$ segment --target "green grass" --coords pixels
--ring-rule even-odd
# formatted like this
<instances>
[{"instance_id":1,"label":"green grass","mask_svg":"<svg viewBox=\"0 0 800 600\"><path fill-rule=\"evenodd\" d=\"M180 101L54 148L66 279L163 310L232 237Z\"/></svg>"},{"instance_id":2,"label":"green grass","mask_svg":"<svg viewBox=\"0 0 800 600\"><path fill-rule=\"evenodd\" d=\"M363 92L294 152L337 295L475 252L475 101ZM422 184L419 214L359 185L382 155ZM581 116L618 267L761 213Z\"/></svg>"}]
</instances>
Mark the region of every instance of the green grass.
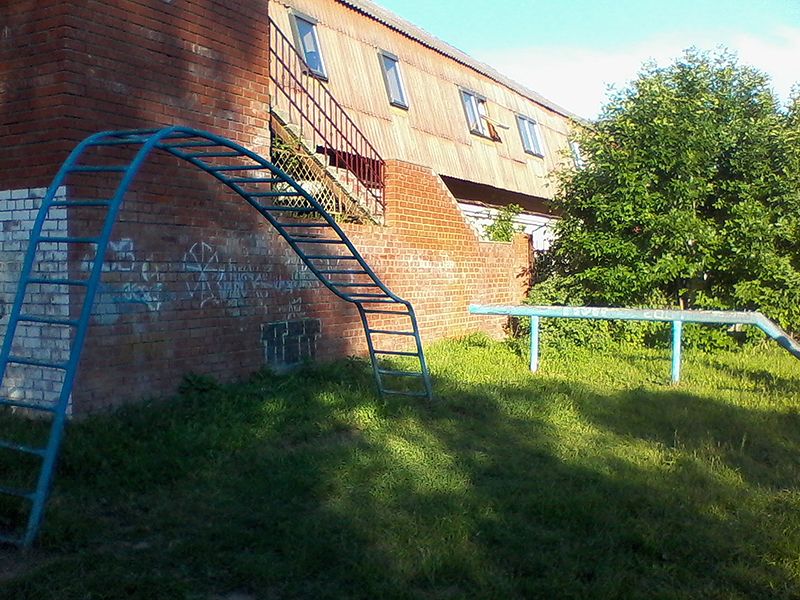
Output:
<instances>
[{"instance_id":1,"label":"green grass","mask_svg":"<svg viewBox=\"0 0 800 600\"><path fill-rule=\"evenodd\" d=\"M581 350L559 355L545 351L540 374L528 374L525 360L503 344L475 337L436 345L429 352L438 398L435 402L375 399L368 369L361 361L348 361L287 376L260 375L242 384L217 386L200 377L189 380L181 397L90 419L71 427L38 549L22 561L9 551L0 556L1 599L422 598L800 598L800 363L775 347L710 355L686 352L681 386L670 386L667 352L621 348L600 355Z\"/></svg>"}]
</instances>

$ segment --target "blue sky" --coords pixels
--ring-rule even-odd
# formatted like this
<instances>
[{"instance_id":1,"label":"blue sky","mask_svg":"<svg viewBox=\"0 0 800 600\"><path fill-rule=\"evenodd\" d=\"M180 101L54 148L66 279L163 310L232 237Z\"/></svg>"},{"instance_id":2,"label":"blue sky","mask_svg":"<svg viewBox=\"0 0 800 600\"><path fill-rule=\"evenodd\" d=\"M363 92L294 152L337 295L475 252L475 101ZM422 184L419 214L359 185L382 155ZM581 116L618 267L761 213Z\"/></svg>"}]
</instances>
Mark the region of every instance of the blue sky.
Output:
<instances>
[{"instance_id":1,"label":"blue sky","mask_svg":"<svg viewBox=\"0 0 800 600\"><path fill-rule=\"evenodd\" d=\"M674 0L670 1L638 0L522 0L375 0L383 6L576 113L591 118L596 116L606 97L608 85L622 86L634 77L643 62L650 59L666 65L690 46L711 50L722 45L737 52L741 61L769 73L780 98L787 100L792 83L800 82L800 0Z\"/></svg>"}]
</instances>

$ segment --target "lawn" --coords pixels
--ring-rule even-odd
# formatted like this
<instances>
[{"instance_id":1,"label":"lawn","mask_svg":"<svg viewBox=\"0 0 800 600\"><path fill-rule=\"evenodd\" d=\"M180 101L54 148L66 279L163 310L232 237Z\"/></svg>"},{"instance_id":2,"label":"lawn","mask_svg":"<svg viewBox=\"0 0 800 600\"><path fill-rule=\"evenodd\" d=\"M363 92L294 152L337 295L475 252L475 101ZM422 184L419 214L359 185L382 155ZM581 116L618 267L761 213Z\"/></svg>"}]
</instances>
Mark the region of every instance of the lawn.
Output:
<instances>
[{"instance_id":1,"label":"lawn","mask_svg":"<svg viewBox=\"0 0 800 600\"><path fill-rule=\"evenodd\" d=\"M800 598L800 363L773 345L733 354L685 352L681 385L670 386L668 352L620 347L598 354L579 349L559 354L545 351L540 374L529 374L525 360L505 344L474 337L435 345L429 351L437 400L376 399L367 365L354 359L281 377L260 373L247 382L220 386L199 376L188 380L180 397L85 420L69 429L54 492L37 549L26 557L0 550L0 599L194 599L243 600L277 598ZM4 427L20 427L6 418Z\"/></svg>"}]
</instances>

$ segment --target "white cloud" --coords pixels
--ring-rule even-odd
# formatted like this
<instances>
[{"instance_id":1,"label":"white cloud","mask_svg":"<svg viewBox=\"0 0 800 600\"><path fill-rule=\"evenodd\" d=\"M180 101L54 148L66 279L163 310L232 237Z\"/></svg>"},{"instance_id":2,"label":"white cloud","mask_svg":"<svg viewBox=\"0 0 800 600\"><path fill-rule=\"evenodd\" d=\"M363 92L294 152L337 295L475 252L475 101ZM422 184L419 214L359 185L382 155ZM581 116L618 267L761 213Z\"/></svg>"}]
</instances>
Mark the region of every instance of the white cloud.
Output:
<instances>
[{"instance_id":1,"label":"white cloud","mask_svg":"<svg viewBox=\"0 0 800 600\"><path fill-rule=\"evenodd\" d=\"M703 49L714 49L722 45L737 53L742 63L753 66L769 74L780 98L785 102L788 98L792 85L800 81L800 28L782 27L777 29L768 37L739 33L732 34L708 33L701 37L676 34L662 36L614 52L603 52L583 47L531 47L520 49L507 49L477 53L477 57L518 82L536 91L572 112L588 118L596 118L607 97L608 85L622 87L635 77L644 62L651 59L664 66L680 55L684 49L693 46Z\"/></svg>"}]
</instances>

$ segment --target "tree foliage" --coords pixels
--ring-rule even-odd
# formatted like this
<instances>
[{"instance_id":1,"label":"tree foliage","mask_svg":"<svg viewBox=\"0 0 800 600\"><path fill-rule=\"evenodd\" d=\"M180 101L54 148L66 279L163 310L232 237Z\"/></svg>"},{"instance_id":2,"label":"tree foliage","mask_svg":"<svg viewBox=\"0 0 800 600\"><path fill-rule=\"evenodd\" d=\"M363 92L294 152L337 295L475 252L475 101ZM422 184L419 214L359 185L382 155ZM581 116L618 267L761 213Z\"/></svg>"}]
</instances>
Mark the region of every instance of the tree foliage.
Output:
<instances>
[{"instance_id":1,"label":"tree foliage","mask_svg":"<svg viewBox=\"0 0 800 600\"><path fill-rule=\"evenodd\" d=\"M595 125L577 134L586 162L585 168L562 173L554 208L563 216L556 227L557 238L550 255L551 272L586 302L620 306L652 303L655 297L683 308L758 309L795 331L800 331L800 99L797 94L786 110L781 108L764 73L739 64L735 56L725 52L710 55L689 49L678 61L665 68L647 64L632 85L613 96Z\"/></svg>"}]
</instances>

